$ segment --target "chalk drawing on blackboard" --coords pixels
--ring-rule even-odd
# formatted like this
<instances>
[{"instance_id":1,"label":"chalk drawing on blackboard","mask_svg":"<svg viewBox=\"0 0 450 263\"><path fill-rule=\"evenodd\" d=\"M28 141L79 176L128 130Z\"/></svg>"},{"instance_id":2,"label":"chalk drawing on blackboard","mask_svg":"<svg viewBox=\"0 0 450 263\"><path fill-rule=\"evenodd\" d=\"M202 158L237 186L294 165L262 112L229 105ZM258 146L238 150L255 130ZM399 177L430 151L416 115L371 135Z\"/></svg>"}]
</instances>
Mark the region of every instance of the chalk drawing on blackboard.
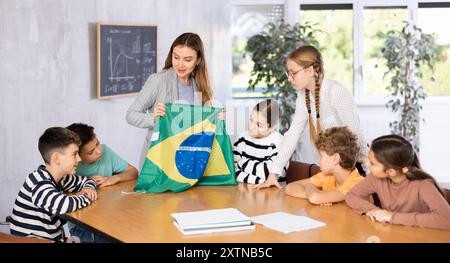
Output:
<instances>
[{"instance_id":1,"label":"chalk drawing on blackboard","mask_svg":"<svg viewBox=\"0 0 450 263\"><path fill-rule=\"evenodd\" d=\"M127 95L139 92L149 75L156 72L156 26L98 24L98 68L99 76L97 93L99 98L104 98L113 97L119 95Z\"/></svg>"},{"instance_id":2,"label":"chalk drawing on blackboard","mask_svg":"<svg viewBox=\"0 0 450 263\"><path fill-rule=\"evenodd\" d=\"M110 66L110 69L109 80L114 81L123 80L127 80L129 79L134 80L136 76L133 76L129 75L128 66L129 63L133 63L133 61L135 58L128 55L123 51L122 51L118 54L117 55L113 54L113 40L110 36L109 38L108 36L107 41L109 45L109 54L108 58Z\"/></svg>"},{"instance_id":3,"label":"chalk drawing on blackboard","mask_svg":"<svg viewBox=\"0 0 450 263\"><path fill-rule=\"evenodd\" d=\"M133 48L132 53L135 54L139 54L141 53L140 42L140 38L139 34L136 38L136 40L137 41L133 42Z\"/></svg>"}]
</instances>

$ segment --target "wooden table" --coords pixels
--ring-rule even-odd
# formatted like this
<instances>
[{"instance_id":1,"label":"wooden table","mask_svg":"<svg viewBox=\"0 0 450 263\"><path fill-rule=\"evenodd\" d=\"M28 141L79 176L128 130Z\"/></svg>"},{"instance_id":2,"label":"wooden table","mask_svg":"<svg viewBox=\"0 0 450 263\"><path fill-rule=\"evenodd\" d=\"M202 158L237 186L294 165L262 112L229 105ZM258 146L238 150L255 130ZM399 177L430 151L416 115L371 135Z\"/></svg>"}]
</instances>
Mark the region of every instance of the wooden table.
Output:
<instances>
[{"instance_id":1,"label":"wooden table","mask_svg":"<svg viewBox=\"0 0 450 263\"><path fill-rule=\"evenodd\" d=\"M98 193L99 199L91 205L75 212L64 215L67 220L83 225L99 233L110 237L112 241L133 242L207 242L215 243L230 242L269 242L273 243L286 242L366 242L370 241L391 242L450 242L450 231L412 227L373 222L367 217L358 215L344 203L336 204L330 207L324 207L312 205L306 200L298 199L285 195L284 190L273 187L269 189L253 190L243 183L236 186L198 186L179 193L145 194L131 193L136 181L132 181L100 189ZM273 212L282 211L297 215L305 215L326 223L325 227L286 234L269 229L261 225L257 225L255 230L250 230L187 236L183 236L173 224L171 213L223 208L235 207L248 216L254 216Z\"/></svg>"}]
</instances>

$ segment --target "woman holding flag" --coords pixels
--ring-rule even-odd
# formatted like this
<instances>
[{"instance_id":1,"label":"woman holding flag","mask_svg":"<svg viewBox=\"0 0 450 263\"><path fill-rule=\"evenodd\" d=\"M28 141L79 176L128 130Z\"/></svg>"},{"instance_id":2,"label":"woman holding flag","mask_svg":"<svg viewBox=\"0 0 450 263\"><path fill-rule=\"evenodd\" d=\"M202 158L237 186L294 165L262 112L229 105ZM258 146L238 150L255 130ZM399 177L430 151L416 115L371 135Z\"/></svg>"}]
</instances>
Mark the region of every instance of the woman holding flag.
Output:
<instances>
[{"instance_id":1,"label":"woman holding flag","mask_svg":"<svg viewBox=\"0 0 450 263\"><path fill-rule=\"evenodd\" d=\"M142 167L148 149L150 145L152 132L156 118L166 114L166 108L165 103L179 102L196 105L200 105L209 104L212 98L212 91L208 75L206 63L203 43L200 37L194 33L183 33L175 39L166 58L163 70L157 73L150 75L134 102L128 109L126 117L127 122L132 125L141 128L147 128L148 131L141 154L139 166Z\"/></svg>"}]
</instances>

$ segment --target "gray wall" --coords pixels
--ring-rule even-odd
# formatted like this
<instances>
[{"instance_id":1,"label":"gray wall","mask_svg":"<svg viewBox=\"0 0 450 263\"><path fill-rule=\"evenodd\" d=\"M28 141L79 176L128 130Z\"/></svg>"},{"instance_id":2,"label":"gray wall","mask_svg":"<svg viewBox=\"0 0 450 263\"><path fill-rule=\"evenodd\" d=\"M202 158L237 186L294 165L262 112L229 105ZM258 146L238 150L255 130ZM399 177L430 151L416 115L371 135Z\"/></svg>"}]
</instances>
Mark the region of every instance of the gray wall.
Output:
<instances>
[{"instance_id":1,"label":"gray wall","mask_svg":"<svg viewBox=\"0 0 450 263\"><path fill-rule=\"evenodd\" d=\"M192 0L126 0L0 0L0 197L0 221L10 214L15 197L26 175L42 163L37 147L37 139L48 126L66 126L73 122L83 122L93 125L100 140L109 145L132 164L137 166L140 152L146 131L129 125L125 121L126 110L133 101L135 96L103 100L96 99L96 38L95 23L102 22L154 24L158 26L158 68L160 69L172 42L180 34L188 31L197 32L203 39L207 55L207 60L216 98L223 101L228 97L231 75L231 54L229 41L230 5L224 1Z\"/></svg>"}]
</instances>

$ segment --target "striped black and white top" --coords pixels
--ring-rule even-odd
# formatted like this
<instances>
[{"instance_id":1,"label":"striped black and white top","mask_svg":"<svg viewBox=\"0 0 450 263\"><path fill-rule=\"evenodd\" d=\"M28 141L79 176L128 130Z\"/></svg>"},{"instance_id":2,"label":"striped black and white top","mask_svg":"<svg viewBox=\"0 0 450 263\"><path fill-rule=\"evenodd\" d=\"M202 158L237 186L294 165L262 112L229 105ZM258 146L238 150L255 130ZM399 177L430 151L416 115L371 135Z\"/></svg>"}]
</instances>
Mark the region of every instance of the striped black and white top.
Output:
<instances>
[{"instance_id":1,"label":"striped black and white top","mask_svg":"<svg viewBox=\"0 0 450 263\"><path fill-rule=\"evenodd\" d=\"M36 237L50 239L56 241L63 241L64 237L62 225L67 221L60 219L58 215L74 211L87 206L93 202L88 197L81 195L74 195L68 196L63 192L78 192L85 187L89 187L95 190L96 186L94 181L85 177L69 174L62 178L58 185L48 171L46 171L45 166L41 165L37 170L29 174L19 192L15 202L11 218L10 232L14 235Z\"/></svg>"},{"instance_id":2,"label":"striped black and white top","mask_svg":"<svg viewBox=\"0 0 450 263\"><path fill-rule=\"evenodd\" d=\"M257 184L265 182L268 176L274 157L277 156L278 152L283 136L278 132L273 132L266 137L257 139L252 137L246 132L235 142L233 147L235 168L236 177L238 182L253 184ZM283 173L281 177L285 176Z\"/></svg>"}]
</instances>

